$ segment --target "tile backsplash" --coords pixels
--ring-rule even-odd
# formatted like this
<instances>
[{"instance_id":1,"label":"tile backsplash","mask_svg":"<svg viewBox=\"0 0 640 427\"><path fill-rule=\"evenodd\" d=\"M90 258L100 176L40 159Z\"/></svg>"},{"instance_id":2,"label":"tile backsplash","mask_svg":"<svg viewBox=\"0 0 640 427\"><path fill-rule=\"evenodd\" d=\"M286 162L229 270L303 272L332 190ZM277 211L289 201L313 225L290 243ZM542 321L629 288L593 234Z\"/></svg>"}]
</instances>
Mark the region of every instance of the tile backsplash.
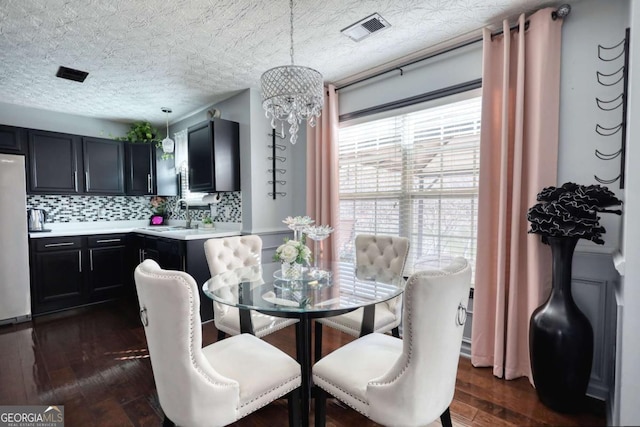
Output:
<instances>
[{"instance_id":1,"label":"tile backsplash","mask_svg":"<svg viewBox=\"0 0 640 427\"><path fill-rule=\"evenodd\" d=\"M65 195L27 195L27 208L43 208L47 213L47 222L84 222L107 221L138 220L148 219L152 214L150 202L151 196L87 196ZM215 222L241 222L242 205L241 200L241 192L232 192L228 193L221 193L222 199L220 203L216 204L217 214L212 217ZM167 197L167 203L170 214L169 219L186 219L185 211L175 209L177 197ZM196 209L192 207L190 211L192 219L199 220L209 215L209 209Z\"/></svg>"}]
</instances>

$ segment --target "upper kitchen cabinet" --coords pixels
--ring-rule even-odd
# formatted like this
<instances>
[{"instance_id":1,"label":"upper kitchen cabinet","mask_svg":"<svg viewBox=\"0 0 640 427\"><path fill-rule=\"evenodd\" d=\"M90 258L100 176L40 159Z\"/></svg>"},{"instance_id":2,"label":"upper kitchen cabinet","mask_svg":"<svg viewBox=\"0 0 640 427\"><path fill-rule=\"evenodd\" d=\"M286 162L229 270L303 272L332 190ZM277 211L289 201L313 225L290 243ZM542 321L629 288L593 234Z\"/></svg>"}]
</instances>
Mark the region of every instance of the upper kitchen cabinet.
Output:
<instances>
[{"instance_id":1,"label":"upper kitchen cabinet","mask_svg":"<svg viewBox=\"0 0 640 427\"><path fill-rule=\"evenodd\" d=\"M240 191L239 131L239 123L220 119L214 119L210 121L203 122L188 128L188 153L189 175L189 190L196 192L219 192Z\"/></svg>"},{"instance_id":2,"label":"upper kitchen cabinet","mask_svg":"<svg viewBox=\"0 0 640 427\"><path fill-rule=\"evenodd\" d=\"M0 125L0 153L19 154L24 154L26 150L26 129L4 125Z\"/></svg>"},{"instance_id":3,"label":"upper kitchen cabinet","mask_svg":"<svg viewBox=\"0 0 640 427\"><path fill-rule=\"evenodd\" d=\"M150 143L135 143L127 142L125 146L125 159L126 195L150 195L177 196L178 182L173 159L162 159L163 152L161 148L156 148L154 144Z\"/></svg>"},{"instance_id":4,"label":"upper kitchen cabinet","mask_svg":"<svg viewBox=\"0 0 640 427\"><path fill-rule=\"evenodd\" d=\"M125 195L124 174L124 142L90 137L82 137L85 193L90 194L121 195Z\"/></svg>"},{"instance_id":5,"label":"upper kitchen cabinet","mask_svg":"<svg viewBox=\"0 0 640 427\"><path fill-rule=\"evenodd\" d=\"M155 152L155 148L154 144L148 143L136 143L126 142L126 149L126 193L129 195L149 195L156 194Z\"/></svg>"},{"instance_id":6,"label":"upper kitchen cabinet","mask_svg":"<svg viewBox=\"0 0 640 427\"><path fill-rule=\"evenodd\" d=\"M29 171L29 189L31 193L54 194L78 194L84 192L78 179L82 171L80 136L37 130L28 130L29 153L28 157Z\"/></svg>"}]
</instances>

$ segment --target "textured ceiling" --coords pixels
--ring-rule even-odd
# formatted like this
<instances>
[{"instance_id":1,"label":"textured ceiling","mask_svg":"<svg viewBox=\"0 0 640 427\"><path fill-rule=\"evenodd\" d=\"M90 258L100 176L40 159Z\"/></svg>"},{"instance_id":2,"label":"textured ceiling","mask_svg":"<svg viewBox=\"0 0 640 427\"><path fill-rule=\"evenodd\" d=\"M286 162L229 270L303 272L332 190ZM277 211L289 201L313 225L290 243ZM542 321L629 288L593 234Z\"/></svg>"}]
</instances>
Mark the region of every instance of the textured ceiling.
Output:
<instances>
[{"instance_id":1,"label":"textured ceiling","mask_svg":"<svg viewBox=\"0 0 640 427\"><path fill-rule=\"evenodd\" d=\"M0 0L0 101L56 111L119 121L149 120L157 124L165 122L162 106L172 107L174 120L248 87L259 87L259 76L270 67L289 64L289 3L285 0ZM323 74L326 82L334 82L376 66L496 23L504 18L541 7L549 1L536 0L296 0L294 8L294 43L296 64L313 67ZM390 28L357 43L340 34L339 30L377 11L391 24ZM55 78L59 65L89 71L89 76L83 84Z\"/></svg>"}]
</instances>

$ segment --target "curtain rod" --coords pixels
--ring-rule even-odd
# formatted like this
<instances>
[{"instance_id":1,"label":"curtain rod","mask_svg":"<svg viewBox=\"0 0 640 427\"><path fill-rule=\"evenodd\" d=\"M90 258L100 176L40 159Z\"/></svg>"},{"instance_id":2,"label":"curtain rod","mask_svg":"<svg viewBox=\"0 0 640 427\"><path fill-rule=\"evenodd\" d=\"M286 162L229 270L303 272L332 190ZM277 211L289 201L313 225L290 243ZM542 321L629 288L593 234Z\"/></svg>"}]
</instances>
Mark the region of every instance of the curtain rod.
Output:
<instances>
[{"instance_id":1,"label":"curtain rod","mask_svg":"<svg viewBox=\"0 0 640 427\"><path fill-rule=\"evenodd\" d=\"M404 73L403 67L404 68L415 64L438 56L479 42L483 40L483 38L479 37L450 47L443 50L403 64L354 81L336 88L336 91L349 87L394 71L399 71L401 77ZM568 4L563 4L554 11L551 12L551 18L554 20L566 17L571 12L571 6ZM502 29L501 31L491 34L491 38L499 35L503 33ZM517 23L516 25L510 28L510 31L514 31L520 27ZM525 24L525 31L529 25L528 19Z\"/></svg>"}]
</instances>

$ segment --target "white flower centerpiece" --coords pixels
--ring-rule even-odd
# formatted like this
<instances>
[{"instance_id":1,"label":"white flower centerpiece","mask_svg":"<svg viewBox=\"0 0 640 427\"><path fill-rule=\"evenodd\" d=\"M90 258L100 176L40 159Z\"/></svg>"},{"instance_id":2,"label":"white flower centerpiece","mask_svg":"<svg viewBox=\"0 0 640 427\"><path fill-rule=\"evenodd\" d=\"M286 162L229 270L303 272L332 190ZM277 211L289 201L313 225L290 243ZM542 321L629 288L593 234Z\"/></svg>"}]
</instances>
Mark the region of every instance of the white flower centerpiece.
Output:
<instances>
[{"instance_id":1,"label":"white flower centerpiece","mask_svg":"<svg viewBox=\"0 0 640 427\"><path fill-rule=\"evenodd\" d=\"M305 244L298 240L286 240L284 244L280 245L276 250L273 260L281 262L281 274L284 279L294 280L302 278L303 270L303 265L309 262L311 254L310 249Z\"/></svg>"}]
</instances>

